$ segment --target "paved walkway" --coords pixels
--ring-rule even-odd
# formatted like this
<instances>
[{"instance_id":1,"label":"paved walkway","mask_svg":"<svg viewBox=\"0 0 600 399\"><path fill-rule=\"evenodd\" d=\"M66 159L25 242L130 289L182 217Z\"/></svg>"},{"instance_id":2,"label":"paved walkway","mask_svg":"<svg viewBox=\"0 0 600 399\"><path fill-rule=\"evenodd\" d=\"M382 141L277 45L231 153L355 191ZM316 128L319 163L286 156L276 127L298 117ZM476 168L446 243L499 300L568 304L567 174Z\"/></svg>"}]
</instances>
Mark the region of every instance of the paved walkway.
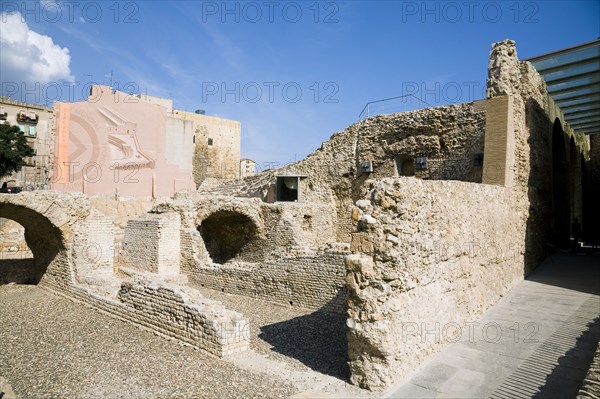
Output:
<instances>
[{"instance_id":1,"label":"paved walkway","mask_svg":"<svg viewBox=\"0 0 600 399\"><path fill-rule=\"evenodd\" d=\"M394 398L571 398L575 397L586 373L600 338L600 256L561 254L549 259L484 315L477 325L473 324L458 342L451 344L424 364L418 371L388 392L388 396Z\"/></svg>"}]
</instances>

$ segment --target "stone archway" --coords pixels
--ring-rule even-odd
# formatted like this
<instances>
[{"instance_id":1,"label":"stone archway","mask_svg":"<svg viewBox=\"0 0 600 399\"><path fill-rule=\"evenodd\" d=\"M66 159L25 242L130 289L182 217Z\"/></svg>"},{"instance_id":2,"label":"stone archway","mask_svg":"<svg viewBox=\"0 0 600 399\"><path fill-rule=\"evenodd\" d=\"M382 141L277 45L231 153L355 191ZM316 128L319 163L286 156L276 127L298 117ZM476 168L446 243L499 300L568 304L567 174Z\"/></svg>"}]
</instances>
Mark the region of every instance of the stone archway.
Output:
<instances>
[{"instance_id":1,"label":"stone archway","mask_svg":"<svg viewBox=\"0 0 600 399\"><path fill-rule=\"evenodd\" d=\"M221 210L213 213L203 220L198 229L211 259L215 263L223 264L234 259L242 261L255 261L260 250L258 243L258 228L252 219L248 216L240 212L228 210Z\"/></svg>"},{"instance_id":2,"label":"stone archway","mask_svg":"<svg viewBox=\"0 0 600 399\"><path fill-rule=\"evenodd\" d=\"M0 283L7 283L11 282L37 284L44 278L49 267L57 258L59 253L64 253L65 249L64 239L61 230L57 227L47 218L41 214L33 210L23 206L7 203L3 203L0 207L0 217L14 221L21 225L24 229L24 238L33 255L33 262L5 262L0 265Z\"/></svg>"},{"instance_id":3,"label":"stone archway","mask_svg":"<svg viewBox=\"0 0 600 399\"><path fill-rule=\"evenodd\" d=\"M91 206L87 197L80 194L61 193L49 191L35 191L16 194L0 194L0 217L13 220L25 228L24 238L34 257L36 266L42 275L40 282L61 289L71 288L75 283L95 284L99 280L113 276L115 231L112 220Z\"/></svg>"}]
</instances>

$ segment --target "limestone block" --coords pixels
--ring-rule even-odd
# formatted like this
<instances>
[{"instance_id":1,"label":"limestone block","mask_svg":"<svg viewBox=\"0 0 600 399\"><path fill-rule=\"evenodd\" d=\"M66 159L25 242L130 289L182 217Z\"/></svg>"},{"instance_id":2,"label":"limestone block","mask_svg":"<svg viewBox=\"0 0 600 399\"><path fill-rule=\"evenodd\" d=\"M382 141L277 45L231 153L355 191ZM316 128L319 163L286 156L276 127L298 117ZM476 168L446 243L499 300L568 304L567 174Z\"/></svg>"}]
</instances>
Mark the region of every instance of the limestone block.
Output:
<instances>
[{"instance_id":1,"label":"limestone block","mask_svg":"<svg viewBox=\"0 0 600 399\"><path fill-rule=\"evenodd\" d=\"M128 221L123 242L122 261L123 267L133 269L155 273L161 276L175 276L179 274L180 268L180 258L181 246L180 239L181 219L177 212L157 214L146 214Z\"/></svg>"},{"instance_id":2,"label":"limestone block","mask_svg":"<svg viewBox=\"0 0 600 399\"><path fill-rule=\"evenodd\" d=\"M357 233L352 233L351 237L350 252L360 252L369 254L373 252L373 244L370 242L368 234L363 232Z\"/></svg>"}]
</instances>

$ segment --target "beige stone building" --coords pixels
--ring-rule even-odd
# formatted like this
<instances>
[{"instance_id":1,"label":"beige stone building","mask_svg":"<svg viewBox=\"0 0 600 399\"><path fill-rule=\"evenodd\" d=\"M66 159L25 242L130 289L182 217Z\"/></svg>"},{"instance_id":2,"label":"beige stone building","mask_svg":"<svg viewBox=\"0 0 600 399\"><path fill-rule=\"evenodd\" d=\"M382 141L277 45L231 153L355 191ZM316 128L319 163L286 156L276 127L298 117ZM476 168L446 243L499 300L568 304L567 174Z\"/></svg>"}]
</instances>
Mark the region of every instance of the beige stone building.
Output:
<instances>
[{"instance_id":1,"label":"beige stone building","mask_svg":"<svg viewBox=\"0 0 600 399\"><path fill-rule=\"evenodd\" d=\"M30 147L34 149L35 155L27 157L25 166L20 171L0 179L1 186L5 181L8 185L27 189L43 188L48 182L48 167L51 162L53 154L54 142L52 126L53 122L53 109L44 106L15 101L5 97L0 97L0 123L8 123L14 126L18 126L25 136Z\"/></svg>"},{"instance_id":2,"label":"beige stone building","mask_svg":"<svg viewBox=\"0 0 600 399\"><path fill-rule=\"evenodd\" d=\"M240 158L240 138L241 126L240 122L207 115L201 113L173 110L173 117L193 122L194 130L194 140L193 171L194 181L198 187L205 179L210 178L227 181L236 179L241 176L239 172Z\"/></svg>"}]
</instances>

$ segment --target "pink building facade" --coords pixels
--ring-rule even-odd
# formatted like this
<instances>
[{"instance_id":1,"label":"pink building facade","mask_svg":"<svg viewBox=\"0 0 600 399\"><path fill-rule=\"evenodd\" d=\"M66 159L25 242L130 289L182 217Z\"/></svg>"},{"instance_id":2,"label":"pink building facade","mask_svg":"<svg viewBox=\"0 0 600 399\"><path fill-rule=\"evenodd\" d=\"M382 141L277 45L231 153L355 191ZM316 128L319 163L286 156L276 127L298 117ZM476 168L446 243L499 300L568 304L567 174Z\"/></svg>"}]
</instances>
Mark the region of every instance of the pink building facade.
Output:
<instances>
[{"instance_id":1,"label":"pink building facade","mask_svg":"<svg viewBox=\"0 0 600 399\"><path fill-rule=\"evenodd\" d=\"M106 86L93 86L88 101L72 103L57 102L54 106L55 118L55 161L51 169L51 188L58 191L81 192L92 195L163 196L171 196L177 191L196 189L192 176L192 160L194 153L194 127L192 121L174 117L171 101L147 96L129 95Z\"/></svg>"}]
</instances>

